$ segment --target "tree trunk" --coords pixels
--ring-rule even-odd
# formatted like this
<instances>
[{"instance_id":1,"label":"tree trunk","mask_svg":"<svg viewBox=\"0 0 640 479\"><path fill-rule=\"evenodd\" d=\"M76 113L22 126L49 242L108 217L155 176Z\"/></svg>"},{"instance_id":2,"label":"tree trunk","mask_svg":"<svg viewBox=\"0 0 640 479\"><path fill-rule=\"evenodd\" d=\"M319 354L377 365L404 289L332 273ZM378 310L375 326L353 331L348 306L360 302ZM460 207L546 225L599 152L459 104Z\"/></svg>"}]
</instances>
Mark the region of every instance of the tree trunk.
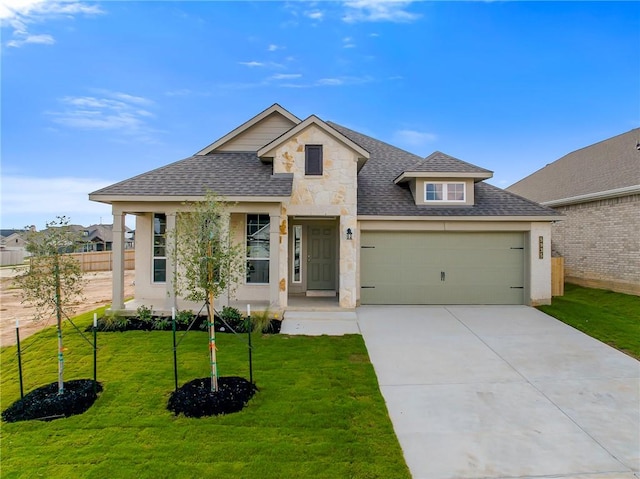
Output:
<instances>
[{"instance_id":1,"label":"tree trunk","mask_svg":"<svg viewBox=\"0 0 640 479\"><path fill-rule=\"evenodd\" d=\"M210 351L211 373L211 392L218 392L218 380L217 361L215 335L215 328L214 324L215 320L214 296L212 292L209 292L208 306L209 322L209 338L210 336L209 345Z\"/></svg>"},{"instance_id":2,"label":"tree trunk","mask_svg":"<svg viewBox=\"0 0 640 479\"><path fill-rule=\"evenodd\" d=\"M62 334L62 316L61 295L60 272L59 257L57 254L54 258L54 269L55 291L56 312L57 320L58 355L58 394L61 395L64 391L64 382L63 378L64 368L64 358Z\"/></svg>"}]
</instances>

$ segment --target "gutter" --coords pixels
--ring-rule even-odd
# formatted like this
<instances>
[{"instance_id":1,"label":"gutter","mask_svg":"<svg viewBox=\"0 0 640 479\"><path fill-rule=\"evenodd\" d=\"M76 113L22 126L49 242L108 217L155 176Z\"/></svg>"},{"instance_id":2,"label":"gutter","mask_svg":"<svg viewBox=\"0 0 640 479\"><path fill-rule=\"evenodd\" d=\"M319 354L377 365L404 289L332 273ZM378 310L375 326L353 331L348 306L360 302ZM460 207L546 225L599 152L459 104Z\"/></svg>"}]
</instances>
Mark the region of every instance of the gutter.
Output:
<instances>
[{"instance_id":1,"label":"gutter","mask_svg":"<svg viewBox=\"0 0 640 479\"><path fill-rule=\"evenodd\" d=\"M581 195L565 198L543 202L540 202L541 205L550 207L561 206L585 202L612 198L636 194L640 194L640 185L633 185L635 186L630 186L598 192Z\"/></svg>"}]
</instances>

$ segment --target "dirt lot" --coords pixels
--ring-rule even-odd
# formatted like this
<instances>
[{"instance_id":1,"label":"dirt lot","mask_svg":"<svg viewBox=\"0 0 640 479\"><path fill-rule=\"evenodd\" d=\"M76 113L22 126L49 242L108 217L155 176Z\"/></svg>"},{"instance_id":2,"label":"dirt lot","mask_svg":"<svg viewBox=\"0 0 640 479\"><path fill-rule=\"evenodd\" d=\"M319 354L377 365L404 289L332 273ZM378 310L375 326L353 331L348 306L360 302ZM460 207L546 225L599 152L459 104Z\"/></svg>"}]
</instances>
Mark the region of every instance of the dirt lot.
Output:
<instances>
[{"instance_id":1,"label":"dirt lot","mask_svg":"<svg viewBox=\"0 0 640 479\"><path fill-rule=\"evenodd\" d=\"M21 304L20 290L15 287L13 278L15 274L12 269L1 269L0 274L0 345L5 347L16 343L15 322L19 318L21 340L41 329L55 324L55 316L43 321L33 321L34 308ZM84 275L86 281L84 289L84 300L75 306L74 314L80 314L111 303L112 297L112 272L91 272ZM134 288L133 284L134 278L134 271L125 271L125 297L133 296Z\"/></svg>"}]
</instances>

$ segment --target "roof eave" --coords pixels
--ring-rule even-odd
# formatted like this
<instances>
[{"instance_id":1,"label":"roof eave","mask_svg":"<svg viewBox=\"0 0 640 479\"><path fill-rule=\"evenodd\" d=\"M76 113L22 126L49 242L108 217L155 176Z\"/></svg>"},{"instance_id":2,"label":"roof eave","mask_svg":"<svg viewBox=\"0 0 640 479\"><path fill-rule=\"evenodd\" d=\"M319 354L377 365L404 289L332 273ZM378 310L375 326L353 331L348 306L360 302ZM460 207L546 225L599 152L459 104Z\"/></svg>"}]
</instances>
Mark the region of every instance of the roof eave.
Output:
<instances>
[{"instance_id":1,"label":"roof eave","mask_svg":"<svg viewBox=\"0 0 640 479\"><path fill-rule=\"evenodd\" d=\"M415 178L457 178L474 179L474 182L477 182L492 178L494 173L490 172L417 172L405 171L398 176L394 181L395 185Z\"/></svg>"},{"instance_id":2,"label":"roof eave","mask_svg":"<svg viewBox=\"0 0 640 479\"><path fill-rule=\"evenodd\" d=\"M640 185L633 185L633 186L618 188L605 191L581 195L549 201L542 202L539 204L550 207L554 207L574 204L600 200L636 194L640 194Z\"/></svg>"},{"instance_id":3,"label":"roof eave","mask_svg":"<svg viewBox=\"0 0 640 479\"><path fill-rule=\"evenodd\" d=\"M122 203L134 203L169 202L173 203L180 202L196 202L206 200L206 195L150 195L146 196L132 195L94 195L92 194L88 196L90 200L107 204ZM290 195L275 195L271 196L267 195L254 196L242 195L235 196L231 195L220 195L221 201L228 202L256 202L261 203L274 202L278 203L290 200Z\"/></svg>"}]
</instances>

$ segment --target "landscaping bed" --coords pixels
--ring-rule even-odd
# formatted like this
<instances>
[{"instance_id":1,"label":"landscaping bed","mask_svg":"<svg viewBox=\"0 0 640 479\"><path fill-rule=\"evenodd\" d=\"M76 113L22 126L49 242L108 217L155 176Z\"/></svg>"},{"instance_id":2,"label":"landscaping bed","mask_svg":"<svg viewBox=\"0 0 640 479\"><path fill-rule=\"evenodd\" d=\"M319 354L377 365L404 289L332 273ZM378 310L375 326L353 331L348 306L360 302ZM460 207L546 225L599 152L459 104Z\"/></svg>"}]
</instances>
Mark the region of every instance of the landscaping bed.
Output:
<instances>
[{"instance_id":1,"label":"landscaping bed","mask_svg":"<svg viewBox=\"0 0 640 479\"><path fill-rule=\"evenodd\" d=\"M16 401L2 413L2 420L6 422L13 422L29 420L36 420L49 421L83 413L91 407L102 390L102 384L89 379L78 379L64 382L63 393L58 395L58 383L54 382L42 387L35 389Z\"/></svg>"},{"instance_id":2,"label":"landscaping bed","mask_svg":"<svg viewBox=\"0 0 640 479\"><path fill-rule=\"evenodd\" d=\"M142 306L137 309L137 316L104 315L97 320L97 331L111 332L136 331L171 331L173 327L171 317L153 315L152 309ZM224 307L222 311L215 316L214 326L216 332L227 333L247 333L249 328L248 319L242 316L240 312L235 308ZM197 330L207 330L208 326L207 317L202 315L197 316L190 311L179 311L176 315L176 331ZM281 320L270 318L268 311L252 316L252 331L270 334L279 334L281 329ZM85 331L91 331L92 325L88 325Z\"/></svg>"}]
</instances>

